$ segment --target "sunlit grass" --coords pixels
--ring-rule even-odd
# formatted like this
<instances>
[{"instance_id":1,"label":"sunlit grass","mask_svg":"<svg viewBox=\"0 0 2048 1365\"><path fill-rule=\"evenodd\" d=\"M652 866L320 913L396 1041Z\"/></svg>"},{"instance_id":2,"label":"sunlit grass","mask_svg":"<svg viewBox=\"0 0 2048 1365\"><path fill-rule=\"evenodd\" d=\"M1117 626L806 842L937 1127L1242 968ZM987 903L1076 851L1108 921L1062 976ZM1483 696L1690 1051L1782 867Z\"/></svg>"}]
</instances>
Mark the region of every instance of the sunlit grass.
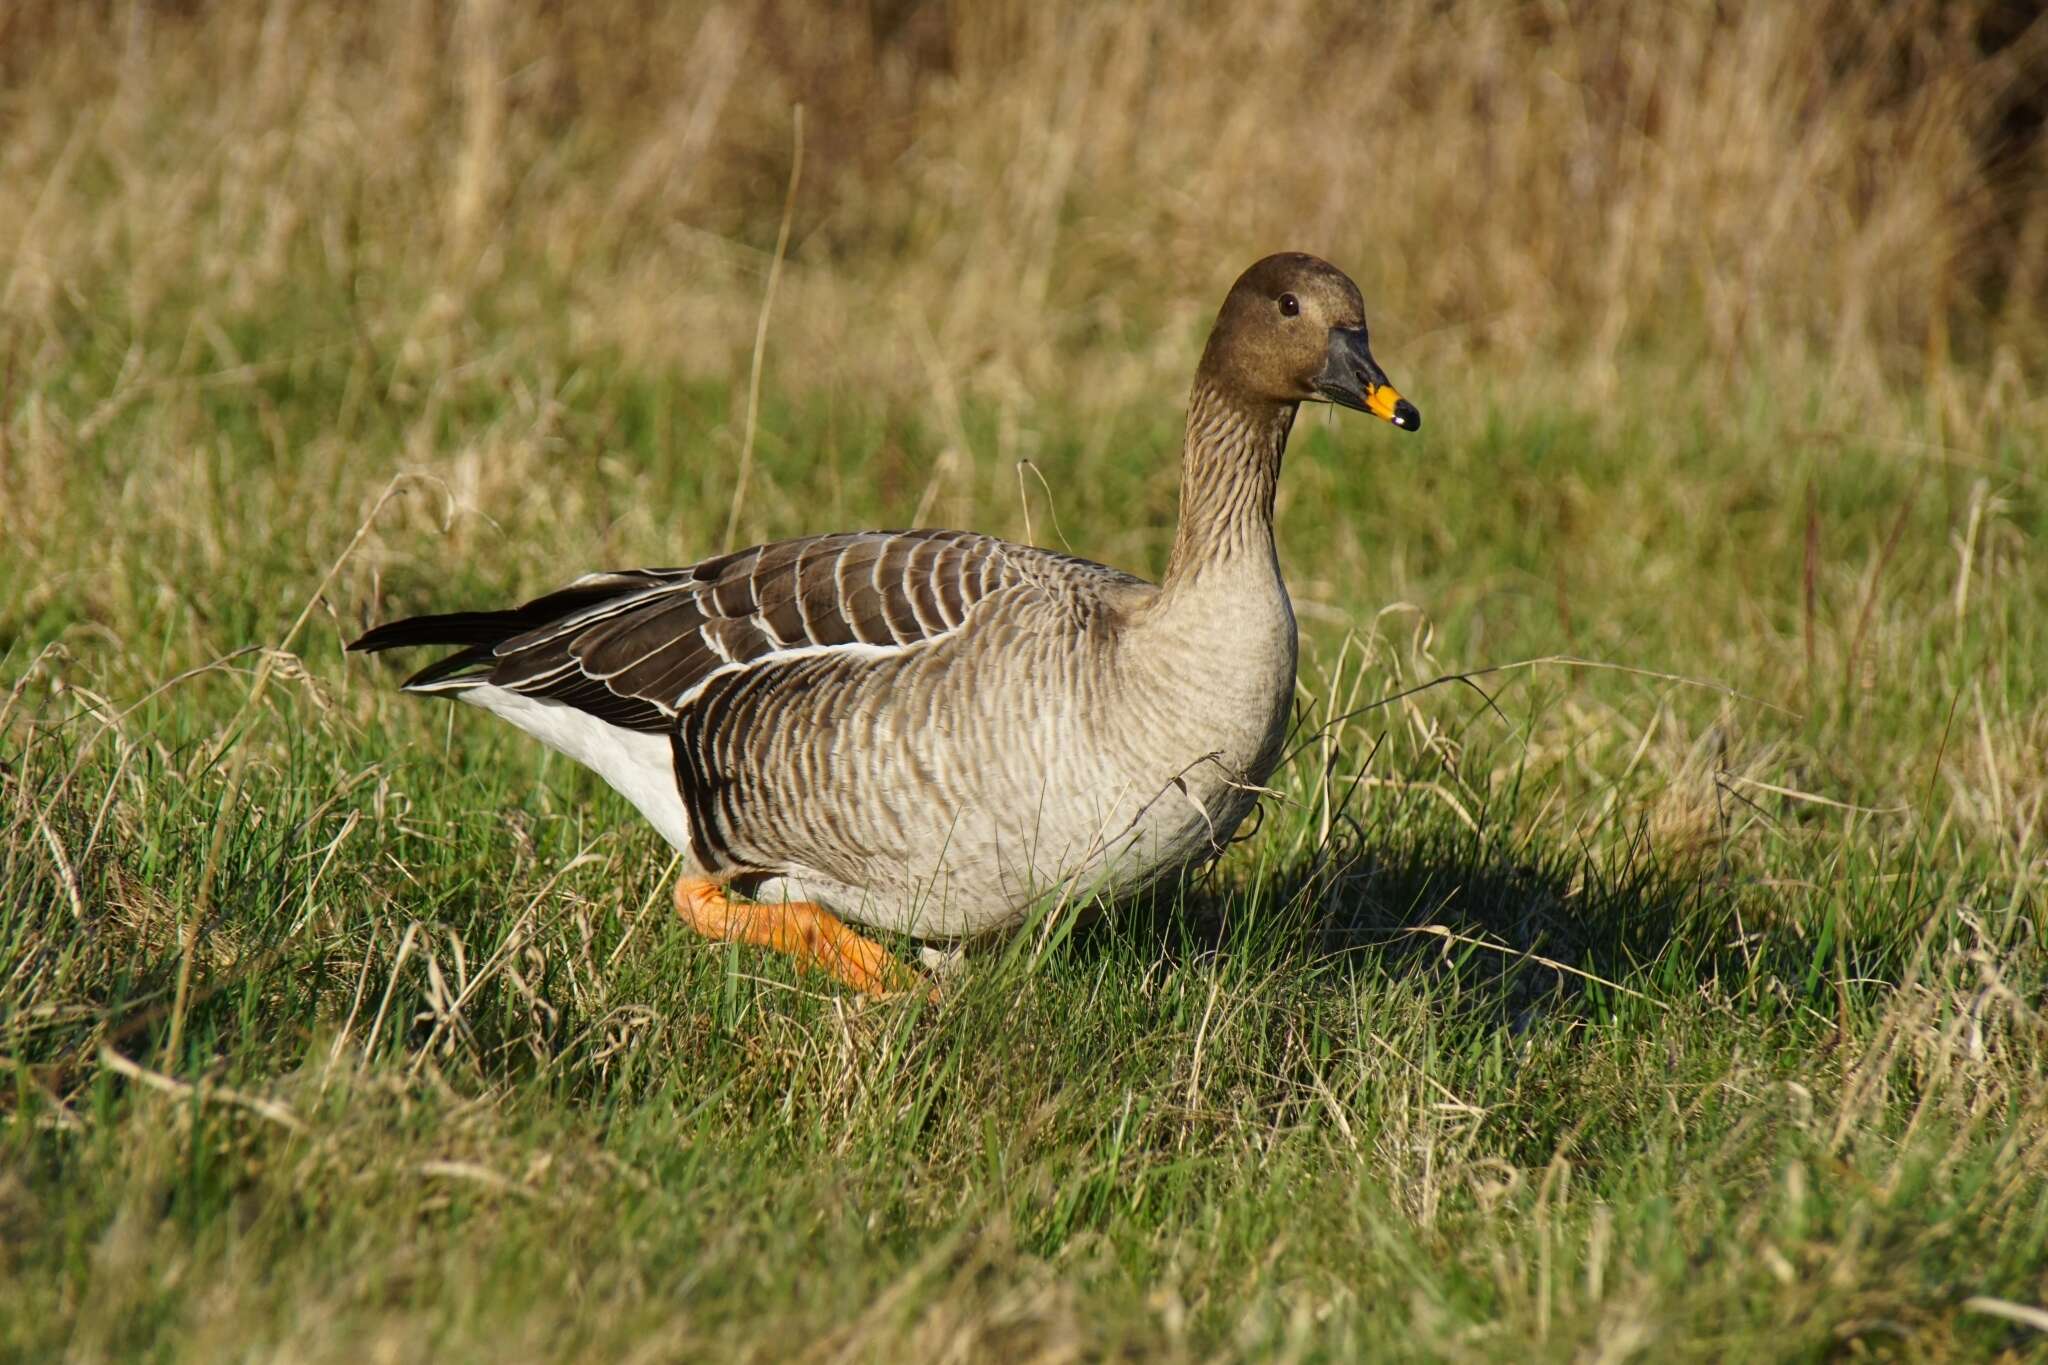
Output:
<instances>
[{"instance_id":1,"label":"sunlit grass","mask_svg":"<svg viewBox=\"0 0 2048 1365\"><path fill-rule=\"evenodd\" d=\"M1565 413L1471 410L1398 447L1379 429L1311 424L1292 456L1282 538L1309 632L1298 751L1252 838L1181 896L1027 934L934 1008L856 1005L776 960L694 941L665 914L662 848L596 781L479 716L395 695L391 670L337 652L369 615L515 596L597 563L674 559L704 550L720 519L675 531L691 504L719 505L722 399L658 377L591 378L552 418L563 453L536 450L516 402L485 403L427 448L371 433L358 448L320 440L340 365L266 398L247 386L212 397L213 467L173 503L114 500L123 535L96 545L109 487L179 488L191 471L140 468L182 396L135 405L90 453L107 478L71 484L38 559L9 558L12 703L4 880L14 1105L8 1329L17 1348L207 1356L264 1342L293 1354L351 1354L365 1333L400 1353L614 1352L648 1341L743 1352L1091 1349L1502 1352L1686 1338L1820 1352L1867 1317L1975 1351L2013 1328L1957 1308L1970 1293L2026 1300L2040 1265L2037 870L2040 579L2010 559L1959 618L1950 531L1971 515L1971 476L1932 474L1896 506L1869 488L1919 477L1881 449L1781 468L1768 426L1722 428L1686 462L1628 458L1704 421L1649 413L1615 431ZM1157 567L1176 404L1124 416L1128 460L1102 461L1078 427L1048 423L1035 450L1075 548ZM763 487L801 478L780 451L825 450L831 525L899 523L913 492L851 477L866 449L901 440L906 470L937 461L933 438L850 401L768 405ZM381 515L239 738L246 789L223 813L223 744L262 655L234 650L281 637L393 473L435 474ZM181 939L219 820L226 821L180 1052L162 1055ZM1439 673L1568 652L1714 685L1552 663L1489 674L1326 723ZM1812 673L1800 634L1806 486L1832 541L1859 555L1822 558ZM1995 532L2014 544L2039 536L2041 506L2016 478ZM1909 508L1867 621L1857 608L1897 506ZM990 486L970 520L1021 532L1022 509ZM110 1067L122 1058L198 1089L167 1096Z\"/></svg>"}]
</instances>

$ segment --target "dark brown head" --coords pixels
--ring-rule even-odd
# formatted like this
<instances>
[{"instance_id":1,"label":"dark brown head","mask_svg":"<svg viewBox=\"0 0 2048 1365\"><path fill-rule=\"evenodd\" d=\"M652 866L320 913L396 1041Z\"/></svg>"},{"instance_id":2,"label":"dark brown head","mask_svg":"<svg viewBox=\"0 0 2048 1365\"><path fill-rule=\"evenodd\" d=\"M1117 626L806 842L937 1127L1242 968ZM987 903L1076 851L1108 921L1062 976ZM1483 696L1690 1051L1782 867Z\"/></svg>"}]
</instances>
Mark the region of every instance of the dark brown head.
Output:
<instances>
[{"instance_id":1,"label":"dark brown head","mask_svg":"<svg viewBox=\"0 0 2048 1365\"><path fill-rule=\"evenodd\" d=\"M1228 392L1275 402L1327 401L1374 414L1408 431L1420 428L1419 411L1393 388L1371 355L1361 293L1345 274L1321 259L1303 253L1281 253L1259 260L1238 279L1222 306L1202 359L1201 376Z\"/></svg>"}]
</instances>

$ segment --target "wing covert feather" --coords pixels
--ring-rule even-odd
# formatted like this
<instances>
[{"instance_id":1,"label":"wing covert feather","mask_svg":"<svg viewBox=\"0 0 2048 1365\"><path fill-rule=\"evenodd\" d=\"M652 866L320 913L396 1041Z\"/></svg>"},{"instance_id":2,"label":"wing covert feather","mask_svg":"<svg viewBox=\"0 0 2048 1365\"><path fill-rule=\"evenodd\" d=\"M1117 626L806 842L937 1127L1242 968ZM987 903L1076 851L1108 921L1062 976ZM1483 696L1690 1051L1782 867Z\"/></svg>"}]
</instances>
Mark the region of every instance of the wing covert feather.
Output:
<instances>
[{"instance_id":1,"label":"wing covert feather","mask_svg":"<svg viewBox=\"0 0 2048 1365\"><path fill-rule=\"evenodd\" d=\"M1123 582L1138 581L1112 570L970 533L923 530L837 534L777 542L681 568L588 575L557 596L574 606L562 616L501 642L464 680L492 684L581 709L632 729L665 734L713 680L790 659L848 650L870 655L918 648L961 629L978 603L1003 589L1039 581L1035 561L1058 562ZM591 594L614 584L618 594L592 603Z\"/></svg>"}]
</instances>

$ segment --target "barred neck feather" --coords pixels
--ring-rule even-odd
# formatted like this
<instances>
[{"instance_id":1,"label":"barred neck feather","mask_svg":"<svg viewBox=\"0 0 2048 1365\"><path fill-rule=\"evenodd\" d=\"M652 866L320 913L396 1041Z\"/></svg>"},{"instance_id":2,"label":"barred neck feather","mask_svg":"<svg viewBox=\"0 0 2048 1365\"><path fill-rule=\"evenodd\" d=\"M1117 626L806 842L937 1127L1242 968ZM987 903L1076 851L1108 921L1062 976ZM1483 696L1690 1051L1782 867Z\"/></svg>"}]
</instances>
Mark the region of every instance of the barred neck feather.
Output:
<instances>
[{"instance_id":1,"label":"barred neck feather","mask_svg":"<svg viewBox=\"0 0 2048 1365\"><path fill-rule=\"evenodd\" d=\"M1192 583L1217 566L1244 561L1274 562L1273 527L1275 489L1296 405L1231 393L1208 377L1205 364L1191 395L1184 446L1178 528L1162 584L1168 593Z\"/></svg>"}]
</instances>

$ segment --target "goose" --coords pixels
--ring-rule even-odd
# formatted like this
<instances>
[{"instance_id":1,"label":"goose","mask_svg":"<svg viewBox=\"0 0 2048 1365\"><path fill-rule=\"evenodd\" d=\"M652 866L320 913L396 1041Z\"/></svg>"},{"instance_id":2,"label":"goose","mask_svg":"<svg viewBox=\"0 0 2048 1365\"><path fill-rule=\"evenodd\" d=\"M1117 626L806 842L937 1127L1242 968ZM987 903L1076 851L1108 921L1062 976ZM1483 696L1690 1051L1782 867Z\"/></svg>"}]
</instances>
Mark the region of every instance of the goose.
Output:
<instances>
[{"instance_id":1,"label":"goose","mask_svg":"<svg viewBox=\"0 0 2048 1365\"><path fill-rule=\"evenodd\" d=\"M1300 403L1329 401L1417 431L1421 417L1373 360L1360 290L1342 271L1311 255L1287 252L1258 260L1230 288L1206 343L1188 401L1176 535L1159 584L1084 559L960 530L857 531L777 541L680 567L595 572L514 608L411 617L371 628L349 650L457 646L401 684L407 693L446 694L490 712L596 773L630 801L679 856L674 908L701 935L779 950L868 995L914 990L922 975L854 925L918 940L927 967L945 967L969 944L1002 935L1055 895L1074 903L1111 902L1213 860L1254 805L1280 754L1297 672L1297 629L1274 546L1274 499L1285 446Z\"/></svg>"}]
</instances>

